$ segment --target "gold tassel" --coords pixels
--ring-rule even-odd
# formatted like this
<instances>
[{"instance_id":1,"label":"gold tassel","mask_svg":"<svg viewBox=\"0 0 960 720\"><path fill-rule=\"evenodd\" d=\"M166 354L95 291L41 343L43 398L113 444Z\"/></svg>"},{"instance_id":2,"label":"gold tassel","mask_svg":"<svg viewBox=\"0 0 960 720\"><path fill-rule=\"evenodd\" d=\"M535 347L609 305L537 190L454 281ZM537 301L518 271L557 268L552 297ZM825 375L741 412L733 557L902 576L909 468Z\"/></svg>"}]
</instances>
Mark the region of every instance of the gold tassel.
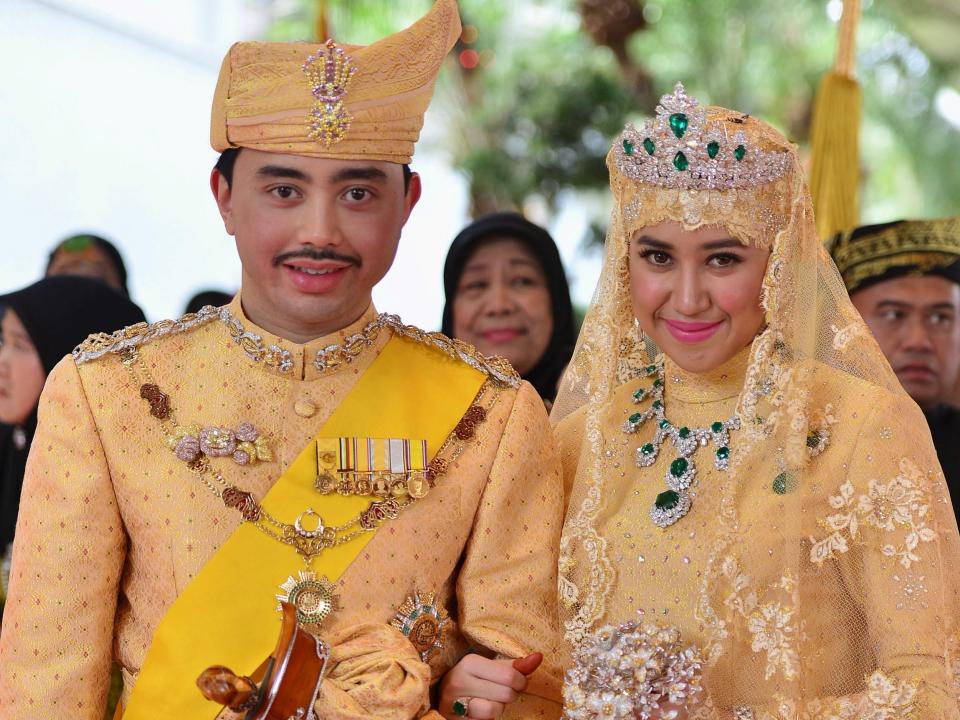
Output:
<instances>
[{"instance_id":1,"label":"gold tassel","mask_svg":"<svg viewBox=\"0 0 960 720\"><path fill-rule=\"evenodd\" d=\"M859 191L860 179L859 134L862 110L862 91L854 75L856 31L860 13L860 0L844 0L842 17L840 23L836 61L833 69L824 75L815 98L811 132L812 162L810 183L818 234L824 239L859 224Z\"/></svg>"},{"instance_id":2,"label":"gold tassel","mask_svg":"<svg viewBox=\"0 0 960 720\"><path fill-rule=\"evenodd\" d=\"M328 17L327 12L327 0L318 0L317 12L314 32L316 41L322 43L331 37Z\"/></svg>"}]
</instances>

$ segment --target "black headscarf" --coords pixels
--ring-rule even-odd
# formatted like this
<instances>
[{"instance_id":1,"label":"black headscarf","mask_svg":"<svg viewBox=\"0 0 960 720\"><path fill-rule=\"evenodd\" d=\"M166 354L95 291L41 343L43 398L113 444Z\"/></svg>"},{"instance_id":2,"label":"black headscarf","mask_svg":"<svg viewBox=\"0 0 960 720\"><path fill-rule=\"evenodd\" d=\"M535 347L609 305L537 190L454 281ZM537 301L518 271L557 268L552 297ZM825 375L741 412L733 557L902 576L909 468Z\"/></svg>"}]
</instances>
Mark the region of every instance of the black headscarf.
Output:
<instances>
[{"instance_id":1,"label":"black headscarf","mask_svg":"<svg viewBox=\"0 0 960 720\"><path fill-rule=\"evenodd\" d=\"M0 297L0 314L9 308L17 315L38 353L45 372L49 373L58 362L89 335L98 332L110 332L145 320L144 314L136 304L99 280L72 276L56 276L46 278L26 288ZM25 464L36 425L36 407L32 414L19 428L26 438L25 447L19 447L12 430L0 428L0 556L13 537Z\"/></svg>"},{"instance_id":2,"label":"black headscarf","mask_svg":"<svg viewBox=\"0 0 960 720\"><path fill-rule=\"evenodd\" d=\"M576 333L568 283L556 244L547 231L514 212L500 212L481 217L462 230L456 237L448 250L443 273L445 300L442 322L442 333L453 337L453 305L459 281L467 262L481 243L492 238L510 238L521 242L538 260L543 268L551 301L553 320L553 332L544 354L536 364L523 378L531 383L543 398L552 402L555 397L560 376L572 356L576 338Z\"/></svg>"},{"instance_id":3,"label":"black headscarf","mask_svg":"<svg viewBox=\"0 0 960 720\"><path fill-rule=\"evenodd\" d=\"M72 253L81 252L91 244L102 251L116 269L120 283L122 287L120 291L123 295L129 297L127 270L121 254L116 246L108 240L100 236L92 234L79 234L67 238L61 241L49 254L46 269L47 273L59 252Z\"/></svg>"}]
</instances>

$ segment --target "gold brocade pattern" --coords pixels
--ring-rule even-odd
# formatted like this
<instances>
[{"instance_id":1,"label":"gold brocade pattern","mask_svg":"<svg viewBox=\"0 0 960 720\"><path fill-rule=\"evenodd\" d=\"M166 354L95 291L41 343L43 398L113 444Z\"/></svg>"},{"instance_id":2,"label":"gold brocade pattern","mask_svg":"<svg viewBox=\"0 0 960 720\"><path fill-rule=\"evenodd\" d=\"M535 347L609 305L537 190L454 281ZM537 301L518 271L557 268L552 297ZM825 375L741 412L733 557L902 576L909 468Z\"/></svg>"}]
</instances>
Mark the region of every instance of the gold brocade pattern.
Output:
<instances>
[{"instance_id":1,"label":"gold brocade pattern","mask_svg":"<svg viewBox=\"0 0 960 720\"><path fill-rule=\"evenodd\" d=\"M410 162L442 62L461 32L456 0L437 0L432 9L414 25L368 46L337 45L353 62L357 70L351 77L348 93L342 99L342 111L351 117L348 127L335 143L326 144L321 136L313 140L308 117L316 100L303 76L303 65L311 55L324 50L323 44L244 42L234 44L223 61L213 103L211 126L211 144L219 153L231 147L246 147L263 151L332 158L380 160L404 164Z\"/></svg>"},{"instance_id":2,"label":"gold brocade pattern","mask_svg":"<svg viewBox=\"0 0 960 720\"><path fill-rule=\"evenodd\" d=\"M923 274L933 269L946 267L960 260L960 216L935 220L907 221L883 228L871 234L863 234L854 239L851 231L838 234L829 240L827 246L847 287L852 290L856 289L866 280L884 275L889 269L897 267L913 267L917 273Z\"/></svg>"},{"instance_id":3,"label":"gold brocade pattern","mask_svg":"<svg viewBox=\"0 0 960 720\"><path fill-rule=\"evenodd\" d=\"M960 608L960 535L923 415L901 388L846 294L843 283L816 235L810 201L796 149L762 121L714 107L707 115L735 124L756 148L790 154L790 169L782 178L751 188L704 191L655 187L624 178L608 155L615 203L601 276L553 411L568 497L559 568L561 617L567 642L575 646L600 626L642 617L678 627L684 641L704 650L703 699L687 712L690 718L780 720L960 718L954 668ZM652 525L647 512L662 484L671 452L646 468L637 468L634 453L655 431L646 425L630 436L621 431L635 390L644 385L640 370L656 358L657 349L634 324L629 291L628 248L635 231L669 219L690 228L719 224L741 241L771 249L761 294L766 323L752 343L723 366L703 375L686 374L666 357L664 409L670 423L702 428L738 413L743 428L732 435L729 472L698 461L696 497L689 514L664 530Z\"/></svg>"},{"instance_id":4,"label":"gold brocade pattern","mask_svg":"<svg viewBox=\"0 0 960 720\"><path fill-rule=\"evenodd\" d=\"M242 521L240 515L198 484L181 461L163 444L163 436L118 357L77 366L72 359L59 365L49 377L40 411L41 427L25 480L9 596L0 644L0 714L7 720L60 717L68 707L70 720L101 720L112 659L122 666L127 698L161 617L183 589ZM430 588L450 615L445 647L431 656L429 669L435 681L471 645L515 658L554 643L556 573L543 559L556 553L562 502L557 463L542 402L526 383L502 390L474 437L432 491L379 531L335 585L341 608L324 623L327 641L349 634L354 675L327 700L342 699L344 717L364 716L364 704L391 690L407 666L382 652L374 662L350 628L376 622L386 628L396 609L415 588ZM289 351L294 369L288 374L268 372L246 355L219 323L213 322L139 346L141 356L158 384L176 400L178 419L232 426L243 420L270 434L274 460L240 467L227 458L218 459L240 486L261 498L316 434L393 334L388 330L339 372L322 374L312 364L318 350L359 331L375 317L373 308L345 330L300 346L271 335L245 317L238 297L229 307L248 330ZM537 671L522 702L556 709L559 696L558 676ZM382 697L381 717L409 717L413 711L399 691L395 697ZM389 628L413 657L408 640ZM312 413L296 412L307 404Z\"/></svg>"}]
</instances>

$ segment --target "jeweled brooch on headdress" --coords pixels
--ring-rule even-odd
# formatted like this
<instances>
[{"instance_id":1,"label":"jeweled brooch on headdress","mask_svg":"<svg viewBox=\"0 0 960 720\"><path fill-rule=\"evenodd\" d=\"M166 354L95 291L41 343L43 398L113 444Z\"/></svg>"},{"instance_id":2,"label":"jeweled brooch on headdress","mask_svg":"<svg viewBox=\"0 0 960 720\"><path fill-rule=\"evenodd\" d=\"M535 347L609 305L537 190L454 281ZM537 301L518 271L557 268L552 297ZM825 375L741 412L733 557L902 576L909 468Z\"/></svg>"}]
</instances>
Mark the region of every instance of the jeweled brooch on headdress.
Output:
<instances>
[{"instance_id":1,"label":"jeweled brooch on headdress","mask_svg":"<svg viewBox=\"0 0 960 720\"><path fill-rule=\"evenodd\" d=\"M696 99L687 95L682 83L677 82L673 93L662 97L656 109L656 117L638 129L632 125L626 126L615 148L617 167L625 176L643 183L667 188L723 190L761 185L783 176L789 168L790 156L786 153L769 152L750 145L745 133L738 131L729 137L726 123L706 120L706 111Z\"/></svg>"},{"instance_id":2,"label":"jeweled brooch on headdress","mask_svg":"<svg viewBox=\"0 0 960 720\"><path fill-rule=\"evenodd\" d=\"M357 68L353 61L342 49L337 47L332 39L328 39L322 49L310 55L303 66L303 71L308 79L312 94L316 101L311 112L307 117L310 128L308 135L311 139L324 143L327 147L341 140L349 129L352 118L343 101L347 93L347 87Z\"/></svg>"}]
</instances>

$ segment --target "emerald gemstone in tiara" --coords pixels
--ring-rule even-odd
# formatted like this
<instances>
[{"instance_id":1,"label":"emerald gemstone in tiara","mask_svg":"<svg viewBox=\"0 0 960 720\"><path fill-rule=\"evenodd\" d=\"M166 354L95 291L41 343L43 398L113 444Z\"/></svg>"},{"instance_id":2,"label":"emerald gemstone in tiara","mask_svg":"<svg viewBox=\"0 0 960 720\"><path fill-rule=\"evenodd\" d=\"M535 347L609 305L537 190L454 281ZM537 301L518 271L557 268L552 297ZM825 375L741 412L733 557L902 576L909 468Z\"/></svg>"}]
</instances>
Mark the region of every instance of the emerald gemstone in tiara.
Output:
<instances>
[{"instance_id":1,"label":"emerald gemstone in tiara","mask_svg":"<svg viewBox=\"0 0 960 720\"><path fill-rule=\"evenodd\" d=\"M672 131L677 139L681 139L686 132L689 122L687 115L683 113L672 113L669 118L669 124Z\"/></svg>"},{"instance_id":2,"label":"emerald gemstone in tiara","mask_svg":"<svg viewBox=\"0 0 960 720\"><path fill-rule=\"evenodd\" d=\"M790 151L768 151L752 147L742 118L721 112L711 113L709 121L707 109L694 98L687 95L681 83L677 83L672 94L662 96L654 118L637 127L627 125L613 149L618 171L627 178L643 184L666 188L693 190L713 189L726 190L764 185L782 177L793 168L794 156ZM641 145L646 152L627 152L622 144L626 140L635 148Z\"/></svg>"}]
</instances>

